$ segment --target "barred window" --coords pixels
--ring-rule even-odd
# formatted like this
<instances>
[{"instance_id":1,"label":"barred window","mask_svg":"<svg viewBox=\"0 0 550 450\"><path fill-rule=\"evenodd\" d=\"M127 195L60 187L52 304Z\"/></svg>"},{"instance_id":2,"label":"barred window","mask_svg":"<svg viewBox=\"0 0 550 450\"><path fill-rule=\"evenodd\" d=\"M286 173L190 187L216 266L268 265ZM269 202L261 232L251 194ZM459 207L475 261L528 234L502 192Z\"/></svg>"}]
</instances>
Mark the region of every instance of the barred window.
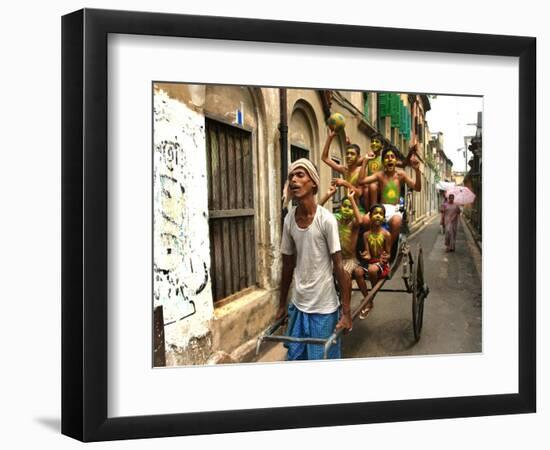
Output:
<instances>
[{"instance_id":1,"label":"barred window","mask_svg":"<svg viewBox=\"0 0 550 450\"><path fill-rule=\"evenodd\" d=\"M309 156L310 153L309 150L295 145L291 145L291 162L293 162L299 159L303 158L310 159Z\"/></svg>"},{"instance_id":2,"label":"barred window","mask_svg":"<svg viewBox=\"0 0 550 450\"><path fill-rule=\"evenodd\" d=\"M335 193L332 198L333 211L336 211L341 205L344 195L343 193L344 189L342 188L337 188L336 192ZM336 178L342 178L342 175L338 172L333 169L331 171L331 175L333 179ZM333 156L331 160L338 164L341 164L341 160Z\"/></svg>"},{"instance_id":3,"label":"barred window","mask_svg":"<svg viewBox=\"0 0 550 450\"><path fill-rule=\"evenodd\" d=\"M299 159L303 158L310 159L310 154L309 150L295 145L291 145L291 163ZM293 206L297 206L297 202L295 198L294 200L293 198L292 203Z\"/></svg>"},{"instance_id":4,"label":"barred window","mask_svg":"<svg viewBox=\"0 0 550 450\"><path fill-rule=\"evenodd\" d=\"M211 277L214 303L256 284L256 264L255 215L253 185L253 161L251 143L251 133L245 130L206 118L206 142L208 185L209 231L210 231Z\"/></svg>"}]
</instances>

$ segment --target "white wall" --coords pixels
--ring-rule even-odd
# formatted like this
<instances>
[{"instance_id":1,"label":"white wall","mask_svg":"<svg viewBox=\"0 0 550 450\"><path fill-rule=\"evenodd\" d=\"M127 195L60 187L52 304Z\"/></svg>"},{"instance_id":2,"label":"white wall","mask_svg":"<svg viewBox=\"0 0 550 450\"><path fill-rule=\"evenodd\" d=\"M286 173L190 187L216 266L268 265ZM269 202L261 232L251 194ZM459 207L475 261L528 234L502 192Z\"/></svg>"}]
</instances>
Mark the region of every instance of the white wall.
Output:
<instances>
[{"instance_id":1,"label":"white wall","mask_svg":"<svg viewBox=\"0 0 550 450\"><path fill-rule=\"evenodd\" d=\"M163 90L154 90L154 163L153 167L154 181L154 274L153 289L154 307L162 306L165 326L165 346L169 349L172 345L185 349L190 339L203 336L209 331L208 321L212 319L213 309L210 276L210 249L206 169L206 160L195 155L205 155L205 116L190 109L182 102L172 99Z\"/></svg>"},{"instance_id":2,"label":"white wall","mask_svg":"<svg viewBox=\"0 0 550 450\"><path fill-rule=\"evenodd\" d=\"M0 387L2 431L0 441L3 448L78 448L81 444L59 435L60 399L60 22L60 15L82 7L151 10L182 13L296 20L538 36L538 96L539 130L543 125L542 104L549 104L550 36L542 3L531 0L507 5L467 0L453 3L433 1L348 2L343 6L327 1L310 2L280 1L267 3L248 0L237 2L210 1L186 2L127 0L72 2L65 0L52 3L25 0L5 3L0 20L2 55L1 85L2 174L0 178L2 197L2 311L3 325L0 329L2 346L2 380ZM540 326L550 319L548 302L539 302L539 414L390 424L165 439L161 441L141 441L98 444L95 448L149 448L154 444L170 448L190 447L235 449L254 448L272 449L293 448L310 441L320 448L340 448L361 445L387 448L434 449L497 448L502 449L547 448L549 441L550 397L548 385L540 381L549 379L549 328ZM548 136L539 131L539 181L543 189L539 197L539 227L550 219L541 199L550 197L549 182L542 183L542 168L549 167L550 157L541 151ZM547 273L550 268L540 255L548 249L548 238L539 233L538 274ZM539 300L550 298L549 287L539 281Z\"/></svg>"}]
</instances>

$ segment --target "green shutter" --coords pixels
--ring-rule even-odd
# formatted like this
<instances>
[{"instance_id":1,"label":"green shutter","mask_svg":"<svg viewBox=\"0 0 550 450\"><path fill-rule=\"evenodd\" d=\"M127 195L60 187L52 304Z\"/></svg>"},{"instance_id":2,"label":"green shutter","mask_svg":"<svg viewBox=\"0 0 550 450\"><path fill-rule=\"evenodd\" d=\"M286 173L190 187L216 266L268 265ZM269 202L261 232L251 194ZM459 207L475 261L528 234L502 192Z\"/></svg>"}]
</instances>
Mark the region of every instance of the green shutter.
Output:
<instances>
[{"instance_id":1,"label":"green shutter","mask_svg":"<svg viewBox=\"0 0 550 450\"><path fill-rule=\"evenodd\" d=\"M406 124L405 126L406 120L406 116L405 107L403 103L401 103L401 117L400 126L403 137L405 137L406 131Z\"/></svg>"},{"instance_id":2,"label":"green shutter","mask_svg":"<svg viewBox=\"0 0 550 450\"><path fill-rule=\"evenodd\" d=\"M410 124L411 116L409 111L407 107L403 104L402 117L402 130L403 136L406 140L410 140L410 133L411 129Z\"/></svg>"},{"instance_id":3,"label":"green shutter","mask_svg":"<svg viewBox=\"0 0 550 450\"><path fill-rule=\"evenodd\" d=\"M401 124L401 107L402 103L400 98L398 94L391 94L390 107L391 122L391 126L394 127L399 128Z\"/></svg>"},{"instance_id":4,"label":"green shutter","mask_svg":"<svg viewBox=\"0 0 550 450\"><path fill-rule=\"evenodd\" d=\"M385 97L385 113L384 117L392 115L391 114L391 102L392 94L387 93Z\"/></svg>"},{"instance_id":5,"label":"green shutter","mask_svg":"<svg viewBox=\"0 0 550 450\"><path fill-rule=\"evenodd\" d=\"M409 115L409 111L407 107L405 107L404 110L404 125L406 138L409 139L410 128L409 123L410 125Z\"/></svg>"},{"instance_id":6,"label":"green shutter","mask_svg":"<svg viewBox=\"0 0 550 450\"><path fill-rule=\"evenodd\" d=\"M379 93L381 94L378 94L379 102L379 117L383 118L389 115L389 107L388 103L389 103L390 94L383 93Z\"/></svg>"},{"instance_id":7,"label":"green shutter","mask_svg":"<svg viewBox=\"0 0 550 450\"><path fill-rule=\"evenodd\" d=\"M391 116L391 126L394 127L395 105L396 105L395 98L395 94L388 94L389 96L388 107L389 105L389 114L387 114Z\"/></svg>"}]
</instances>

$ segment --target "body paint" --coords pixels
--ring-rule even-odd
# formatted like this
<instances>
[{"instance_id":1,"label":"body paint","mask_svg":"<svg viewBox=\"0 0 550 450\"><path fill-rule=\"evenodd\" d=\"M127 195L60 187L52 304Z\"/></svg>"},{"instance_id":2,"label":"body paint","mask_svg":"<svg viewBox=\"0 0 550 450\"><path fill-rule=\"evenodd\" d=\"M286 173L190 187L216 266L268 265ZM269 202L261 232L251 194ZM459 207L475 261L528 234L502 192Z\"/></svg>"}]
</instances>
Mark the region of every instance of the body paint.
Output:
<instances>
[{"instance_id":1,"label":"body paint","mask_svg":"<svg viewBox=\"0 0 550 450\"><path fill-rule=\"evenodd\" d=\"M385 238L382 232L376 233L370 232L367 238L370 253L372 258L378 258L381 254L384 247Z\"/></svg>"},{"instance_id":2,"label":"body paint","mask_svg":"<svg viewBox=\"0 0 550 450\"><path fill-rule=\"evenodd\" d=\"M390 179L386 184L383 189L382 194L382 203L391 204L396 204L399 199L399 188L397 184L394 179Z\"/></svg>"},{"instance_id":3,"label":"body paint","mask_svg":"<svg viewBox=\"0 0 550 450\"><path fill-rule=\"evenodd\" d=\"M376 158L373 159L368 161L368 174L369 176L381 170L382 170L382 161L380 153Z\"/></svg>"}]
</instances>

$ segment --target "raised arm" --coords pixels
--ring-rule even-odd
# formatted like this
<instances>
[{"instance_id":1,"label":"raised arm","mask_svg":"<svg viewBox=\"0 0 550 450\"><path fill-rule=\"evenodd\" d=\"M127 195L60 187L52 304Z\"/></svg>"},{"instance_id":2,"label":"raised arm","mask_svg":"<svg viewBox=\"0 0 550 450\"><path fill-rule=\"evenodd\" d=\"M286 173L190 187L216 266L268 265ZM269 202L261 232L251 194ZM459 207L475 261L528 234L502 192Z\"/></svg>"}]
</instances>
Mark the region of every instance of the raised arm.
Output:
<instances>
[{"instance_id":1,"label":"raised arm","mask_svg":"<svg viewBox=\"0 0 550 450\"><path fill-rule=\"evenodd\" d=\"M360 212L358 208L357 204L355 200L355 190L351 190L348 194L348 197L351 203L355 218L357 225L361 224L363 220L363 216Z\"/></svg>"},{"instance_id":2,"label":"raised arm","mask_svg":"<svg viewBox=\"0 0 550 450\"><path fill-rule=\"evenodd\" d=\"M328 200L330 198L334 195L336 191L336 187L335 183L332 182L328 190L321 198L319 202L319 203L322 207Z\"/></svg>"},{"instance_id":3,"label":"raised arm","mask_svg":"<svg viewBox=\"0 0 550 450\"><path fill-rule=\"evenodd\" d=\"M288 293L292 279L295 266L295 255L290 255L282 254L282 273L280 289L279 307L276 315L275 320L278 320L286 314L286 305L287 301Z\"/></svg>"},{"instance_id":4,"label":"raised arm","mask_svg":"<svg viewBox=\"0 0 550 450\"><path fill-rule=\"evenodd\" d=\"M411 165L411 160L414 156L415 160L418 154L418 145L415 143L409 147L409 150L407 156L406 156L404 161L399 161L397 165L399 167L405 168L406 167Z\"/></svg>"},{"instance_id":5,"label":"raised arm","mask_svg":"<svg viewBox=\"0 0 550 450\"><path fill-rule=\"evenodd\" d=\"M369 160L365 157L362 157L360 160L360 168L358 180L362 180L366 176L367 172L367 164Z\"/></svg>"},{"instance_id":6,"label":"raised arm","mask_svg":"<svg viewBox=\"0 0 550 450\"><path fill-rule=\"evenodd\" d=\"M404 181L410 189L419 192L421 191L421 177L419 167L419 162L413 154L410 160L411 166L415 172L415 179L414 181L409 177L405 171L402 172L402 176Z\"/></svg>"},{"instance_id":7,"label":"raised arm","mask_svg":"<svg viewBox=\"0 0 550 450\"><path fill-rule=\"evenodd\" d=\"M363 185L373 183L379 181L379 172L377 172L369 176L362 178L364 179L359 179L358 185Z\"/></svg>"},{"instance_id":8,"label":"raised arm","mask_svg":"<svg viewBox=\"0 0 550 450\"><path fill-rule=\"evenodd\" d=\"M359 157L359 159L357 161L357 165L362 166L363 164L368 162L368 161L373 159L377 157L376 156L370 149L369 151L367 151L366 155Z\"/></svg>"},{"instance_id":9,"label":"raised arm","mask_svg":"<svg viewBox=\"0 0 550 450\"><path fill-rule=\"evenodd\" d=\"M361 190L359 187L355 186L346 180L342 178L334 178L332 182L334 184L339 187L344 187L349 191L353 191L357 193L359 195L361 194Z\"/></svg>"},{"instance_id":10,"label":"raised arm","mask_svg":"<svg viewBox=\"0 0 550 450\"><path fill-rule=\"evenodd\" d=\"M330 130L322 153L322 160L333 169L338 172L344 174L345 172L345 167L333 161L329 156L329 149L332 141L336 135L336 132Z\"/></svg>"}]
</instances>

